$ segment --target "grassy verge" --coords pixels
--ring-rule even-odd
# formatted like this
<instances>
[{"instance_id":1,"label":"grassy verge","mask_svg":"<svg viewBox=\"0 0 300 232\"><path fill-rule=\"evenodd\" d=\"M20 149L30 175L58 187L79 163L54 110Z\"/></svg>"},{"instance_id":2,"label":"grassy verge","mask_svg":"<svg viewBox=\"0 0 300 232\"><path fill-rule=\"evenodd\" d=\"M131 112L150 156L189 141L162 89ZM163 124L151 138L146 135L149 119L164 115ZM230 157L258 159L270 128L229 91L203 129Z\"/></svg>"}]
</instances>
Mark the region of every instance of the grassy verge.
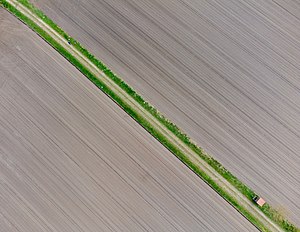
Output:
<instances>
[{"instance_id":1,"label":"grassy verge","mask_svg":"<svg viewBox=\"0 0 300 232\"><path fill-rule=\"evenodd\" d=\"M183 162L203 179L222 196L235 207L254 224L263 231L268 231L257 219L241 206L238 203L233 197L228 194L205 173L194 164L179 150L160 133L146 120L133 109L131 108L108 87L99 79L94 75L66 50L42 29L31 20L18 11L15 7L9 4L4 0L0 0L1 5L8 9L9 11L15 15L35 31L46 41L67 59L91 81L125 110L130 115ZM194 151L204 160L235 187L244 195L251 200L255 193L240 181L227 170L217 161L203 152L196 144L191 141L187 135L183 133L178 127L162 115L139 95L129 86L102 63L91 54L76 41L67 34L51 20L38 9L33 6L28 0L19 0L19 2L28 8L53 29L67 40L79 51L101 70L118 85L137 101L140 105L155 117L182 141ZM299 231L295 226L283 218L280 213L273 209L267 204L264 207L260 208L267 216L287 231Z\"/></svg>"}]
</instances>

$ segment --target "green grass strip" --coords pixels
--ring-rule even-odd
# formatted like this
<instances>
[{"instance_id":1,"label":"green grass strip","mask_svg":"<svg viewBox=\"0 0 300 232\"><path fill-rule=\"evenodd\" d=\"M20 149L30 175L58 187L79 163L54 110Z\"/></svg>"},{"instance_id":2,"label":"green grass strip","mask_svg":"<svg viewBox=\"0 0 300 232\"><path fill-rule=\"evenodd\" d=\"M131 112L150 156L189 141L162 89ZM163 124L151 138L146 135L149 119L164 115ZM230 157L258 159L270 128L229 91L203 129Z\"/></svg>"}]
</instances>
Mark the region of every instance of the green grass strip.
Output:
<instances>
[{"instance_id":1,"label":"green grass strip","mask_svg":"<svg viewBox=\"0 0 300 232\"><path fill-rule=\"evenodd\" d=\"M107 86L99 79L94 75L66 50L49 35L32 21L21 13L13 6L4 0L0 0L0 4L16 16L42 37L46 41L68 60L92 82L120 106L152 135L174 154L193 171L203 179L216 191L243 214L246 218L263 231L269 231L258 220L236 201L233 197L228 194L205 173L192 162L178 149L160 133L146 120L133 109L130 107ZM254 191L244 184L234 176L217 161L203 152L201 148L191 141L190 138L152 106L147 102L129 86L123 80L118 77L100 61L93 55L83 48L79 42L72 38L59 27L41 11L35 7L27 0L19 0L19 2L28 8L53 29L67 40L79 51L95 65L101 70L112 80L132 97L145 109L149 112L190 148L212 167L244 195L250 200L255 196ZM298 228L287 220L277 211L267 204L262 207L258 207L262 212L286 231L295 232L300 232Z\"/></svg>"}]
</instances>

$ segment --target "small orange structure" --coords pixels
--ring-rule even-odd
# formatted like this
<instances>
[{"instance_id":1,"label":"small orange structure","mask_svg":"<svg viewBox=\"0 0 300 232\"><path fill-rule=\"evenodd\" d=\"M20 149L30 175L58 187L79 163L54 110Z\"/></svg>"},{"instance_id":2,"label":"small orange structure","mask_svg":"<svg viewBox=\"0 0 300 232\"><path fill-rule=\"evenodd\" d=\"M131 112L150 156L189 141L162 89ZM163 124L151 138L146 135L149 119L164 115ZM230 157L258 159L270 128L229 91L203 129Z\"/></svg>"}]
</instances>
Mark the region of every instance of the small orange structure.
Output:
<instances>
[{"instance_id":1,"label":"small orange structure","mask_svg":"<svg viewBox=\"0 0 300 232\"><path fill-rule=\"evenodd\" d=\"M253 199L253 201L261 207L266 203L264 199L256 195Z\"/></svg>"}]
</instances>

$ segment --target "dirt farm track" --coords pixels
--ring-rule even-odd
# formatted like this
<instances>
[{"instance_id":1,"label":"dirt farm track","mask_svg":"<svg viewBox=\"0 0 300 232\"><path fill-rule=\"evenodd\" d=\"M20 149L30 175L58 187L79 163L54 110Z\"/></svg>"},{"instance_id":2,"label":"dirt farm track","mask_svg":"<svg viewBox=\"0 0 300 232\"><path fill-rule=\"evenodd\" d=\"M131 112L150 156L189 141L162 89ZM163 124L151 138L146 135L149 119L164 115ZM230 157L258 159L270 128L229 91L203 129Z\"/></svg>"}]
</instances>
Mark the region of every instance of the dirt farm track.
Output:
<instances>
[{"instance_id":1,"label":"dirt farm track","mask_svg":"<svg viewBox=\"0 0 300 232\"><path fill-rule=\"evenodd\" d=\"M79 72L39 37L6 11L0 7L0 175L0 232L22 231L26 232L39 231L256 231L254 227L225 201L182 164L168 151L130 118L107 97L98 90Z\"/></svg>"},{"instance_id":2,"label":"dirt farm track","mask_svg":"<svg viewBox=\"0 0 300 232\"><path fill-rule=\"evenodd\" d=\"M35 4L57 23L98 57L149 101L183 130L206 151L217 159L240 179L261 195L276 208L280 208L284 214L299 226L300 222L300 64L300 4L295 1L274 0L224 1L194 1L190 0L150 1L140 0L92 1L69 0L65 1L53 0L37 0Z\"/></svg>"}]
</instances>

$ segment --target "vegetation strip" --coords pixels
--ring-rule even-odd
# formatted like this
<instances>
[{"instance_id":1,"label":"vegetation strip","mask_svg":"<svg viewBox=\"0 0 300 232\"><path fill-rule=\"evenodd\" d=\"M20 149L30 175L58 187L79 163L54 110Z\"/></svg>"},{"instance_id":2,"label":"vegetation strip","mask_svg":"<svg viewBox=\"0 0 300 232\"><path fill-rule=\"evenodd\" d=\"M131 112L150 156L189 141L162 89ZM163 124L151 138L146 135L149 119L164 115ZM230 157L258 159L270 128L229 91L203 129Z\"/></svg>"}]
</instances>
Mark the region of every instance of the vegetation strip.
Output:
<instances>
[{"instance_id":1,"label":"vegetation strip","mask_svg":"<svg viewBox=\"0 0 300 232\"><path fill-rule=\"evenodd\" d=\"M256 206L251 203L252 198L255 194L252 190L243 184L219 163L211 157L206 154L188 138L188 136L180 131L179 128L164 117L153 107L142 99L135 91L119 78L115 75L102 63L93 56L76 41L70 37L60 28L39 10L26 0L21 0L17 1L13 0L8 1L0 0L1 5L3 6L34 30L67 59L98 87L110 97L156 138L183 162L203 179L216 191L236 208L250 221L260 229L264 231L268 231L274 229L279 229L261 218L260 210L267 216L275 222L282 228L287 231L300 231L296 227L282 217L277 211L273 209L267 204L261 208ZM226 186L228 182L247 198L252 207L245 207L245 204L241 204L241 199L237 196L233 194L234 192L230 186ZM36 17L54 31L65 40L63 42L56 38L53 38L53 33L48 33L42 28L34 17ZM71 47L76 49L77 52L72 51L62 44L67 42L71 43ZM210 168L212 168L227 181L221 180L219 176L211 173ZM199 160L199 156L211 166L206 168ZM23 5L28 11L25 15L24 10L19 10ZM94 66L102 72L93 72ZM165 127L158 127L157 121ZM193 151L198 157L193 156L190 151ZM168 130L173 136L168 135ZM137 108L142 106L143 110ZM87 58L89 62L83 60ZM20 2L22 5L17 6Z\"/></svg>"}]
</instances>

